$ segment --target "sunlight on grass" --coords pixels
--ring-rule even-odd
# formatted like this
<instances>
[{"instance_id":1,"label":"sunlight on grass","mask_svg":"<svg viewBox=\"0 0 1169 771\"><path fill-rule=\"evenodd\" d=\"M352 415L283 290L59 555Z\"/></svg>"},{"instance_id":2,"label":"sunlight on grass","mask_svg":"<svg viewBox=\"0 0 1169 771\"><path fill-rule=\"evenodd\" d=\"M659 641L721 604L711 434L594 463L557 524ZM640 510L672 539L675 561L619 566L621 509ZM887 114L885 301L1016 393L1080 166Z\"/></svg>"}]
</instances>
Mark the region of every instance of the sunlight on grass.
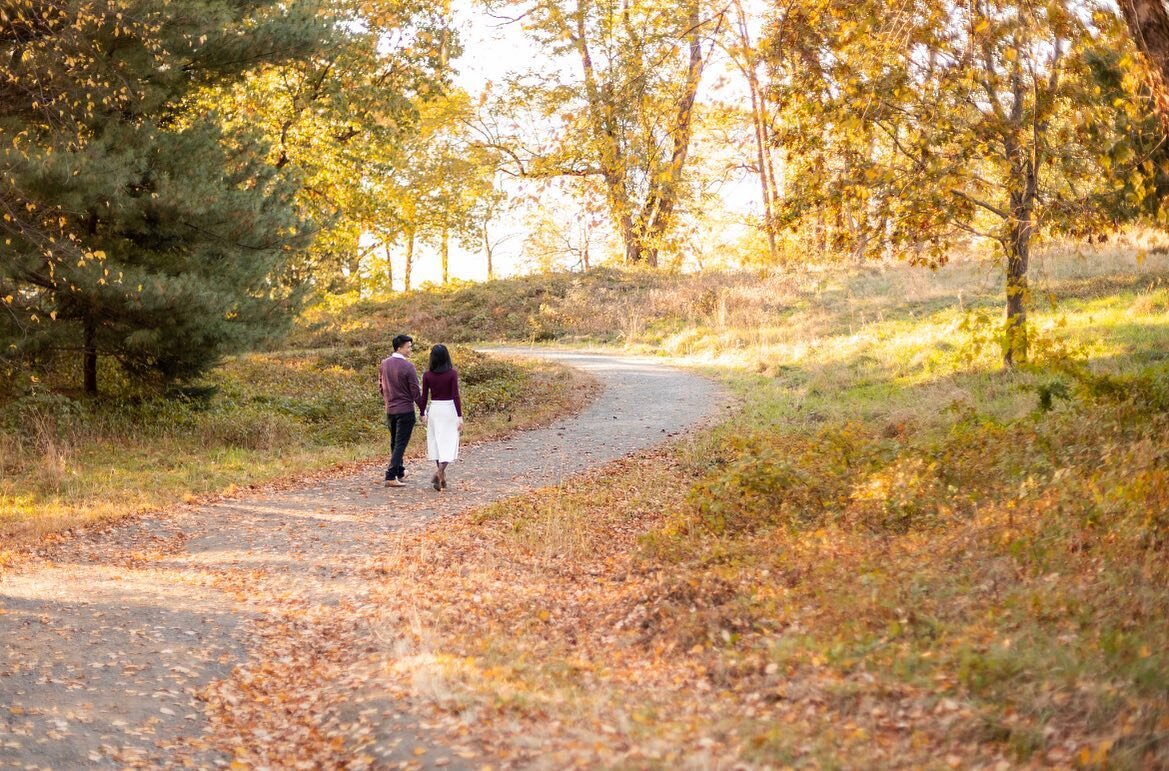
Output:
<instances>
[{"instance_id":1,"label":"sunlight on grass","mask_svg":"<svg viewBox=\"0 0 1169 771\"><path fill-rule=\"evenodd\" d=\"M381 355L381 348L335 349L293 354L250 354L234 358L208 376L215 394L206 398L113 398L84 404L62 397L29 397L10 405L0 416L17 429L12 436L26 438L0 443L0 458L6 470L0 500L0 534L18 540L235 492L247 487L317 474L378 459L387 451L386 431L381 422L381 403L372 374ZM462 370L467 414L467 441L481 441L524 427L542 425L591 396L590 380L555 364L535 366L454 349ZM413 443L411 458L424 455L424 443Z\"/></svg>"},{"instance_id":2,"label":"sunlight on grass","mask_svg":"<svg viewBox=\"0 0 1169 771\"><path fill-rule=\"evenodd\" d=\"M860 756L876 764L982 766L1067 764L1136 769L1169 763L1165 704L1169 702L1169 600L1164 552L1169 546L1169 471L1165 466L1169 396L1169 259L1152 253L1138 267L1131 249L1111 249L1085 259L1069 253L1044 253L1031 315L1031 363L1003 371L998 337L1002 301L993 268L973 261L930 273L897 266L772 278L702 276L654 304L667 314L626 347L721 378L742 406L736 417L655 457L631 460L541 495L487 508L471 520L409 542L390 573L428 570L425 593L388 580L386 601L419 609L435 655L464 663L449 669L450 701L524 726L580 764L650 766L674 753L733 764L834 766ZM572 670L569 661L593 662L593 668Z\"/></svg>"},{"instance_id":3,"label":"sunlight on grass","mask_svg":"<svg viewBox=\"0 0 1169 771\"><path fill-rule=\"evenodd\" d=\"M404 533L381 567L387 667L439 710L475 717L463 724L489 741L519 731L530 747L563 746L563 766L836 765L861 756L876 765L997 767L1059 765L1140 768L1169 765L1169 577L1164 556L1169 546L1169 256L1126 243L1089 254L1053 249L1036 255L1028 364L1001 368L1001 278L995 265L965 258L934 272L898 265L836 266L782 274L676 275L611 271L519 279L400 298L335 300L309 314L297 334L304 351L239 358L217 374L222 411L212 405L124 404L116 415L81 415L65 400L34 401L24 413L27 440L0 442L5 476L0 501L21 515L74 523L185 494L197 498L297 469L330 468L384 451L384 430L364 416L379 329L439 318L429 335L479 333L497 339L618 346L721 379L739 408L732 418L669 447L628 459L536 494L496 504L430 531ZM547 404L514 401L529 390L561 410L580 399L564 376L483 360L476 398L483 435L506 430L513 415L547 419ZM128 440L128 416L148 416L136 423L143 442Z\"/></svg>"}]
</instances>

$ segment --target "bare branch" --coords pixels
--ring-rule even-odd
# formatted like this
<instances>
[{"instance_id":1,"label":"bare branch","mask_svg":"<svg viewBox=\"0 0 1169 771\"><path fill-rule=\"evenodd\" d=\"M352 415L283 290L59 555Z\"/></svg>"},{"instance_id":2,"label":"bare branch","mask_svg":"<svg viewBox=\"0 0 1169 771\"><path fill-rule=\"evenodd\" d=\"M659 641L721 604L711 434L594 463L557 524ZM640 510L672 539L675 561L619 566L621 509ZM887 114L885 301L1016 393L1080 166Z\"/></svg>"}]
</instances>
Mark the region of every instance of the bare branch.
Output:
<instances>
[{"instance_id":1,"label":"bare branch","mask_svg":"<svg viewBox=\"0 0 1169 771\"><path fill-rule=\"evenodd\" d=\"M1009 215L1001 209L989 203L974 197L953 187L949 192L953 195L976 205L996 215L1005 220L1009 219Z\"/></svg>"}]
</instances>

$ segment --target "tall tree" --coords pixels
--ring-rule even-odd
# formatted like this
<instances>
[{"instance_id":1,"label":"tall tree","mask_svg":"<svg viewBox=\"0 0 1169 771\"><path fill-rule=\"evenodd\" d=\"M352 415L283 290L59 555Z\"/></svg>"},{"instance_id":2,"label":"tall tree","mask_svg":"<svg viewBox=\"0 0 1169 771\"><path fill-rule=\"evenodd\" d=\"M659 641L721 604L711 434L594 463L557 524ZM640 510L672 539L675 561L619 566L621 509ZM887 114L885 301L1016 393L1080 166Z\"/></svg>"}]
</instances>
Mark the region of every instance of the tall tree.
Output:
<instances>
[{"instance_id":1,"label":"tall tree","mask_svg":"<svg viewBox=\"0 0 1169 771\"><path fill-rule=\"evenodd\" d=\"M9 370L61 354L80 355L84 391L97 392L98 357L109 354L130 371L170 379L194 376L222 356L280 328L292 312L290 292L276 277L291 253L305 244L305 226L292 203L297 180L265 162L267 148L252 131L224 132L215 113L190 113L184 107L198 92L238 80L248 70L301 57L325 47L331 33L314 8L259 0L209 0L189 7L160 0L16 0L0 12L0 203L4 258L0 265L0 295L6 311L0 318L0 356Z\"/></svg>"},{"instance_id":2,"label":"tall tree","mask_svg":"<svg viewBox=\"0 0 1169 771\"><path fill-rule=\"evenodd\" d=\"M499 143L513 161L516 173L526 176L596 176L603 181L611 217L623 240L626 263L657 265L660 247L669 231L681 196L693 129L694 106L715 36L723 30L725 12L712 13L704 0L597 2L593 0L528 0L510 3L500 0L489 5L514 8L535 42L560 61L572 61L575 79L566 80L564 71L551 78L520 79L513 85L524 100L538 100L549 124L558 130L557 136L533 146L513 141Z\"/></svg>"},{"instance_id":3,"label":"tall tree","mask_svg":"<svg viewBox=\"0 0 1169 771\"><path fill-rule=\"evenodd\" d=\"M296 265L305 278L322 290L342 290L356 286L367 251L360 246L363 233L396 234L393 209L379 190L381 179L412 161L405 149L416 135L419 106L445 91L449 84L448 58L460 52L443 7L420 0L330 0L327 8L335 39L327 50L253 73L228 94L208 94L208 99L230 113L232 125L258 127L272 143L271 162L296 169L304 181L297 201L319 227L312 250Z\"/></svg>"},{"instance_id":4,"label":"tall tree","mask_svg":"<svg viewBox=\"0 0 1169 771\"><path fill-rule=\"evenodd\" d=\"M776 26L772 63L784 120L778 143L788 152L792 168L786 214L792 220L825 214L843 224L834 232L868 255L891 249L920 263L939 264L955 241L973 236L997 243L1004 267L1006 296L1004 363L1011 366L1027 356L1028 269L1033 241L1047 232L1091 232L1105 216L1096 197L1105 176L1101 161L1112 141L1103 114L1113 108L1100 102L1087 58L1101 35L1082 8L1053 3L1028 5L1000 0L844 3L836 0L817 0L789 10Z\"/></svg>"},{"instance_id":5,"label":"tall tree","mask_svg":"<svg viewBox=\"0 0 1169 771\"><path fill-rule=\"evenodd\" d=\"M497 162L491 150L475 140L468 128L474 112L469 96L458 89L447 93L419 105L418 131L404 141L399 151L400 160L385 166L372 192L381 198L399 226L406 246L405 278L408 290L416 243L420 241L438 247L442 282L449 283L449 252L452 238L478 247L490 202L497 199L498 193L494 184Z\"/></svg>"},{"instance_id":6,"label":"tall tree","mask_svg":"<svg viewBox=\"0 0 1169 771\"><path fill-rule=\"evenodd\" d=\"M779 188L772 153L773 142L771 125L772 115L769 92L764 87L760 71L763 65L763 58L752 33L753 18L742 0L731 0L733 18L727 51L732 61L743 77L748 89L750 114L755 148L754 172L758 175L764 215L762 225L767 239L769 257L772 265L780 260L776 234L776 212L780 205Z\"/></svg>"},{"instance_id":7,"label":"tall tree","mask_svg":"<svg viewBox=\"0 0 1169 771\"><path fill-rule=\"evenodd\" d=\"M1143 221L1163 228L1169 224L1169 148L1166 141L1164 122L1145 71L1132 65L1131 56L1111 46L1100 46L1089 58L1095 82L1101 90L1099 102L1118 107L1102 116L1111 120L1111 124L1085 125L1085 130L1102 137L1108 149L1102 160L1110 181L1099 197L1101 204L1116 222Z\"/></svg>"},{"instance_id":8,"label":"tall tree","mask_svg":"<svg viewBox=\"0 0 1169 771\"><path fill-rule=\"evenodd\" d=\"M1164 126L1169 130L1169 14L1163 0L1119 0L1119 6L1133 41L1145 59L1151 88Z\"/></svg>"}]
</instances>

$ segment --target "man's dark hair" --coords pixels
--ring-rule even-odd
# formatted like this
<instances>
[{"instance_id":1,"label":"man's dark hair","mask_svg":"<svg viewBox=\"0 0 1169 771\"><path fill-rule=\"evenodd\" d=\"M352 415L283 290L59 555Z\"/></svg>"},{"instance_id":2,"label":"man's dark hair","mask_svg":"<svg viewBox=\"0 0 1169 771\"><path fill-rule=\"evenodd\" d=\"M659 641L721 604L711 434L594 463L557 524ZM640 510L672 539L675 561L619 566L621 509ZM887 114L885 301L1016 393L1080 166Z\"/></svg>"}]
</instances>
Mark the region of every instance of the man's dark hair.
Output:
<instances>
[{"instance_id":1,"label":"man's dark hair","mask_svg":"<svg viewBox=\"0 0 1169 771\"><path fill-rule=\"evenodd\" d=\"M392 343L393 349L395 352L408 342L413 342L413 338L408 335L400 334L393 338Z\"/></svg>"},{"instance_id":2,"label":"man's dark hair","mask_svg":"<svg viewBox=\"0 0 1169 771\"><path fill-rule=\"evenodd\" d=\"M449 352L446 346L441 344L436 344L431 348L429 358L429 370L436 374L442 373L450 370L453 366Z\"/></svg>"}]
</instances>

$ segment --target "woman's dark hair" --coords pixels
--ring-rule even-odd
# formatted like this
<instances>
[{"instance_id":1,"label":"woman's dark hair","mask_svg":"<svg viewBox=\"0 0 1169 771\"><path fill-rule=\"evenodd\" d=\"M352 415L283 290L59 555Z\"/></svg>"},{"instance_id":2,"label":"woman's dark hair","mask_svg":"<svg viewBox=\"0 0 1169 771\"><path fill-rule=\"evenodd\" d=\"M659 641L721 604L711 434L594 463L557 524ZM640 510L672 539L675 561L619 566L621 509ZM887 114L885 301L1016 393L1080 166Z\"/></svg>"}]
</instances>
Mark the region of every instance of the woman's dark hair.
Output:
<instances>
[{"instance_id":1,"label":"woman's dark hair","mask_svg":"<svg viewBox=\"0 0 1169 771\"><path fill-rule=\"evenodd\" d=\"M436 344L430 349L428 370L436 374L445 372L453 368L453 364L449 352L446 346L442 344Z\"/></svg>"}]
</instances>

